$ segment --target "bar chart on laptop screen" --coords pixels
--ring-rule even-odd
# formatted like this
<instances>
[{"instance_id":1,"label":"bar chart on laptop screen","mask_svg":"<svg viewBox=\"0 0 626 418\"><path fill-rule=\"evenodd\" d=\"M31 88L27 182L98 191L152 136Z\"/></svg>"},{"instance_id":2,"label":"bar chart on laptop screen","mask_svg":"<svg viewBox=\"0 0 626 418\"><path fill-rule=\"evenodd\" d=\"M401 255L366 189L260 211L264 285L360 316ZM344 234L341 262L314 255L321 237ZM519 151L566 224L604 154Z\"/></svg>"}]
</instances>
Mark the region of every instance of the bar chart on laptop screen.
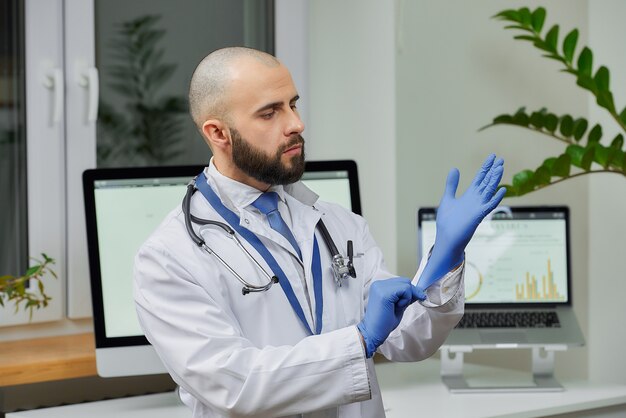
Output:
<instances>
[{"instance_id":1,"label":"bar chart on laptop screen","mask_svg":"<svg viewBox=\"0 0 626 418\"><path fill-rule=\"evenodd\" d=\"M564 219L504 219L481 223L466 249L465 291L467 303L543 303L566 302L568 297L567 292L566 226ZM430 225L424 224L422 230L422 248L430 249L435 237L435 222Z\"/></svg>"}]
</instances>

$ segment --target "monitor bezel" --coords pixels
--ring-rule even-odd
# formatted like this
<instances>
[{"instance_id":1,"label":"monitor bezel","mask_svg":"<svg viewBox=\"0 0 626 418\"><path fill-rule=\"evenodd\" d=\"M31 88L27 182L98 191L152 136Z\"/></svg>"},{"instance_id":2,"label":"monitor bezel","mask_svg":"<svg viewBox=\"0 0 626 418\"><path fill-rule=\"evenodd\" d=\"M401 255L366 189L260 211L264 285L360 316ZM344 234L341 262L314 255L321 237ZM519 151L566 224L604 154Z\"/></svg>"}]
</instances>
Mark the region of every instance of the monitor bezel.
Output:
<instances>
[{"instance_id":1,"label":"monitor bezel","mask_svg":"<svg viewBox=\"0 0 626 418\"><path fill-rule=\"evenodd\" d=\"M341 171L345 171L348 173L348 177L350 189L352 212L359 215L362 215L362 211L358 175L357 163L353 160L330 160L326 161L307 161L306 163L305 172Z\"/></svg>"},{"instance_id":2,"label":"monitor bezel","mask_svg":"<svg viewBox=\"0 0 626 418\"><path fill-rule=\"evenodd\" d=\"M550 206L546 205L540 206L506 206L513 214L518 213L553 213L558 212L564 215L566 235L566 261L567 273L566 277L568 292L568 300L563 302L528 302L506 303L465 303L465 309L488 309L492 308L503 309L514 309L527 308L531 309L538 308L548 308L560 306L571 306L573 298L571 260L570 217L570 211L568 206L560 205ZM437 207L423 207L418 210L417 219L417 228L418 232L417 236L418 258L425 252L422 247L422 225L425 215L436 215Z\"/></svg>"},{"instance_id":3,"label":"monitor bezel","mask_svg":"<svg viewBox=\"0 0 626 418\"><path fill-rule=\"evenodd\" d=\"M95 182L103 180L137 179L161 177L189 177L190 180L199 174L205 169L205 165L187 165L182 166L99 168L86 170L83 174L83 188L88 249L91 290L92 310L94 325L95 344L97 349L133 346L150 345L146 337L142 335L117 337L107 337L104 309L103 291L102 287L98 237L95 210ZM330 161L306 161L305 172L342 171L347 171L349 181L352 211L357 215L362 215L358 178L357 163L352 160L334 160Z\"/></svg>"},{"instance_id":4,"label":"monitor bezel","mask_svg":"<svg viewBox=\"0 0 626 418\"><path fill-rule=\"evenodd\" d=\"M199 165L184 166L142 167L125 168L101 168L85 170L83 174L83 186L89 262L94 329L96 348L109 348L129 346L150 345L145 336L107 337L104 310L104 305L97 230L97 225L95 213L95 181L107 180L138 179L160 177L187 177L191 179L202 172L205 166Z\"/></svg>"}]
</instances>

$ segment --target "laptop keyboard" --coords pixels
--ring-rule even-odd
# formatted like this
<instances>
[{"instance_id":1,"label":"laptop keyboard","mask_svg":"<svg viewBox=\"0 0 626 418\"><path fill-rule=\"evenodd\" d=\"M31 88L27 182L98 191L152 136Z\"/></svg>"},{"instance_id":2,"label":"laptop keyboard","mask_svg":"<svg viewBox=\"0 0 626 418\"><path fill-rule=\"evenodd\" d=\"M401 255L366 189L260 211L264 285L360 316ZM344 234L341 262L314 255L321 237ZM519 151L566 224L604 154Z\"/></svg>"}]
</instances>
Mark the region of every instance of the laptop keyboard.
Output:
<instances>
[{"instance_id":1,"label":"laptop keyboard","mask_svg":"<svg viewBox=\"0 0 626 418\"><path fill-rule=\"evenodd\" d=\"M515 312L466 312L456 328L558 328L560 325L557 313L553 311L519 311Z\"/></svg>"}]
</instances>

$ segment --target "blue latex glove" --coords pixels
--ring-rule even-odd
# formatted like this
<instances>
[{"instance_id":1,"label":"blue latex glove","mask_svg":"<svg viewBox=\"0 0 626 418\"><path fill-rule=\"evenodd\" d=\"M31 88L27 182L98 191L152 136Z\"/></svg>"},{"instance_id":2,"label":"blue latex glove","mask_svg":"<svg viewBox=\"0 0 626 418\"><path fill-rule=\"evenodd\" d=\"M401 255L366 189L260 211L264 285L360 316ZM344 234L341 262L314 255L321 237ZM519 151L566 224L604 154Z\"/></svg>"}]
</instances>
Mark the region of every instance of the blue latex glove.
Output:
<instances>
[{"instance_id":1,"label":"blue latex glove","mask_svg":"<svg viewBox=\"0 0 626 418\"><path fill-rule=\"evenodd\" d=\"M372 357L378 347L386 340L388 336L398 325L406 309L409 305L417 300L416 288L411 283L410 279L402 277L398 277L389 279L376 281L370 286L368 302L364 317L357 326L363 337L365 344L367 358Z\"/></svg>"},{"instance_id":2,"label":"blue latex glove","mask_svg":"<svg viewBox=\"0 0 626 418\"><path fill-rule=\"evenodd\" d=\"M436 224L436 236L431 255L417 285L418 299L423 301L426 297L425 290L462 262L465 248L481 221L500 203L506 192L504 187L498 189L498 185L502 177L503 171L503 160L491 154L487 158L464 194L460 198L455 197L459 180L459 173L458 169L452 169L448 174L445 191L437 211Z\"/></svg>"}]
</instances>

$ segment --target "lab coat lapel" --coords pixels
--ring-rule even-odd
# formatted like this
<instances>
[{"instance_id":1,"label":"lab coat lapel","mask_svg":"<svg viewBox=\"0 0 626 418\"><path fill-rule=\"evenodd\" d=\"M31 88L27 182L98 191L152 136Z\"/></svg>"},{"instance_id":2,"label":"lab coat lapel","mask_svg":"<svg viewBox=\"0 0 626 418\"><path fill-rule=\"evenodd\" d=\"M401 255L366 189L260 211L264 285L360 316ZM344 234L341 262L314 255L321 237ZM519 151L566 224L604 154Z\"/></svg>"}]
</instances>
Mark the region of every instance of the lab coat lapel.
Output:
<instances>
[{"instance_id":1,"label":"lab coat lapel","mask_svg":"<svg viewBox=\"0 0 626 418\"><path fill-rule=\"evenodd\" d=\"M286 202L290 209L292 223L293 227L292 231L298 242L302 253L303 259L304 276L306 281L306 289L310 303L310 314L314 316L319 302L315 297L315 290L313 280L312 267L314 234L316 226L320 219L321 213L312 206L308 206L291 196L286 194ZM307 303L306 299L303 302L305 289L303 289L302 299L298 294L298 297L301 303ZM311 329L315 329L317 324L311 320ZM322 247L323 243L318 242Z\"/></svg>"},{"instance_id":2,"label":"lab coat lapel","mask_svg":"<svg viewBox=\"0 0 626 418\"><path fill-rule=\"evenodd\" d=\"M278 232L272 229L267 223L264 215L255 213L246 209L241 209L239 225L249 230L259 237L262 237L280 246L291 254L295 259L299 260L299 256L289 241ZM297 235L294 234L297 240Z\"/></svg>"},{"instance_id":3,"label":"lab coat lapel","mask_svg":"<svg viewBox=\"0 0 626 418\"><path fill-rule=\"evenodd\" d=\"M264 216L246 209L241 209L240 225L253 233L258 237L264 238L264 243L283 271L301 308L310 329L315 331L315 324L313 319L315 303L309 304L308 299L313 300L312 281L306 281L309 292L308 298L301 278L304 272L305 277L310 276L310 266L312 255L312 235L316 221L313 216L313 228L311 228L311 240L302 241L302 235L292 231L297 240L305 261L301 261L289 241L279 233L268 226ZM299 211L290 207L290 211L295 225L294 213ZM271 246L281 246L280 252ZM308 212L312 212L313 208L305 208ZM303 222L311 222L311 220L303 220ZM288 251L289 255L283 251ZM285 302L289 304L286 298Z\"/></svg>"}]
</instances>

